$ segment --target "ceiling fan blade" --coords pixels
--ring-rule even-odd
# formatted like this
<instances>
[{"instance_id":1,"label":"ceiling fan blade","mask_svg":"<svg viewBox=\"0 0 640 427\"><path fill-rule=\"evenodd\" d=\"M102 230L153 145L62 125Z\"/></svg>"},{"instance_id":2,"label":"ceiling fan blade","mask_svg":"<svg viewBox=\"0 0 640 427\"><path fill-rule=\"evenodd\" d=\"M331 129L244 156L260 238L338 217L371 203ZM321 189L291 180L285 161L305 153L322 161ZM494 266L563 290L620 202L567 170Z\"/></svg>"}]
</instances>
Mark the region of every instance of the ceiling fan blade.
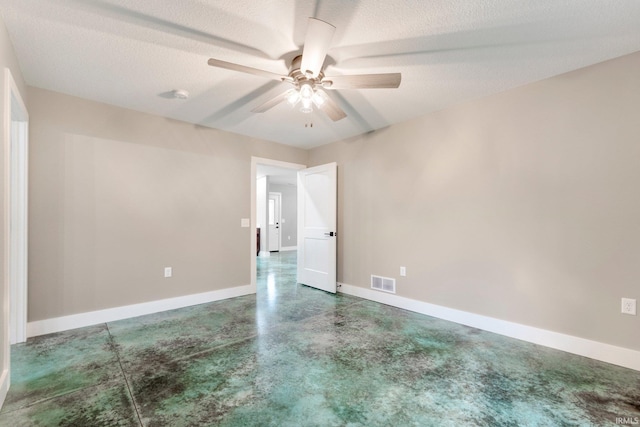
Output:
<instances>
[{"instance_id":1,"label":"ceiling fan blade","mask_svg":"<svg viewBox=\"0 0 640 427\"><path fill-rule=\"evenodd\" d=\"M346 114L338 104L325 93L318 89L317 92L322 92L323 96L322 97L324 101L319 107L322 111L328 115L331 120L335 121L339 121L347 116Z\"/></svg>"},{"instance_id":2,"label":"ceiling fan blade","mask_svg":"<svg viewBox=\"0 0 640 427\"><path fill-rule=\"evenodd\" d=\"M208 61L208 65L215 67L236 71L259 76L274 80L283 81L287 81L292 79L286 76L282 76L278 74L267 71L245 66L211 58Z\"/></svg>"},{"instance_id":3,"label":"ceiling fan blade","mask_svg":"<svg viewBox=\"0 0 640 427\"><path fill-rule=\"evenodd\" d=\"M260 105L251 110L251 112L258 113L262 113L274 107L287 99L288 92L290 91L286 91L282 93Z\"/></svg>"},{"instance_id":4,"label":"ceiling fan blade","mask_svg":"<svg viewBox=\"0 0 640 427\"><path fill-rule=\"evenodd\" d=\"M303 73L310 72L313 77L317 77L321 70L334 33L336 28L332 25L326 22L313 18L309 18L307 30L304 45L301 63L301 70Z\"/></svg>"},{"instance_id":5,"label":"ceiling fan blade","mask_svg":"<svg viewBox=\"0 0 640 427\"><path fill-rule=\"evenodd\" d=\"M341 76L325 77L321 83L325 89L358 89L381 88L398 88L401 82L401 73L386 73L384 74L347 75Z\"/></svg>"}]
</instances>

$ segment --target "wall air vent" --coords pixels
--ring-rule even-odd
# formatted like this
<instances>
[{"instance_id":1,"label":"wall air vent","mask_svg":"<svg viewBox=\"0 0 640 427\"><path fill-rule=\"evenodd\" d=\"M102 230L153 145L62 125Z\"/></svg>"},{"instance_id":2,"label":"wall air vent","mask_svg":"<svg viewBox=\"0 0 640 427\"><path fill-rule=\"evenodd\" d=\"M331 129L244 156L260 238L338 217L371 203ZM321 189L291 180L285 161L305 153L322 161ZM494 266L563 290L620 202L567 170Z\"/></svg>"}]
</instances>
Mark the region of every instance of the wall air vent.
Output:
<instances>
[{"instance_id":1,"label":"wall air vent","mask_svg":"<svg viewBox=\"0 0 640 427\"><path fill-rule=\"evenodd\" d=\"M390 293L396 293L396 282L394 278L383 277L381 276L371 275L371 288L377 290Z\"/></svg>"},{"instance_id":2,"label":"wall air vent","mask_svg":"<svg viewBox=\"0 0 640 427\"><path fill-rule=\"evenodd\" d=\"M383 277L379 276L371 275L371 287L372 289L381 290L383 289Z\"/></svg>"},{"instance_id":3,"label":"wall air vent","mask_svg":"<svg viewBox=\"0 0 640 427\"><path fill-rule=\"evenodd\" d=\"M394 278L385 278L387 277L383 278L382 289L383 291L391 293L395 293L396 291L396 282Z\"/></svg>"}]
</instances>

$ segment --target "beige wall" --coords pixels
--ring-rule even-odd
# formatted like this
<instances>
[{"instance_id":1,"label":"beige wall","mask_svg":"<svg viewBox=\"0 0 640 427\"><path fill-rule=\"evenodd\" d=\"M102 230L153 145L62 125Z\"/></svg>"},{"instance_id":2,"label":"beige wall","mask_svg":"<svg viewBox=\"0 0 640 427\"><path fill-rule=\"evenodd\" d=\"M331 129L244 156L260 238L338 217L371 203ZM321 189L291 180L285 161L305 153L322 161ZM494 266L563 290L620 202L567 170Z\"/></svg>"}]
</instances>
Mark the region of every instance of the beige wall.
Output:
<instances>
[{"instance_id":1,"label":"beige wall","mask_svg":"<svg viewBox=\"0 0 640 427\"><path fill-rule=\"evenodd\" d=\"M8 332L9 311L8 300L8 288L7 267L5 258L6 254L5 249L8 237L5 232L6 211L7 207L5 203L5 188L6 184L5 173L5 151L7 142L4 137L5 133L4 128L5 124L3 121L2 125L3 131L0 137L3 148L0 152L0 188L2 193L0 197L0 233L2 242L0 246L0 276L2 279L0 287L0 374L1 377L3 369L7 368L8 358L9 339ZM5 68L9 68L18 89L25 103L27 103L27 96L23 77L3 21L0 18L0 73L2 80L0 92L1 93L0 104L0 120L4 120L4 100L6 95L4 81L4 73Z\"/></svg>"},{"instance_id":2,"label":"beige wall","mask_svg":"<svg viewBox=\"0 0 640 427\"><path fill-rule=\"evenodd\" d=\"M640 53L635 54L432 114L367 135L311 150L310 166L337 160L339 166L339 282L368 288L370 274L397 277L398 295L629 348L640 350L640 316L620 315L620 297L640 298L640 80ZM399 277L399 266L407 266L407 278Z\"/></svg>"},{"instance_id":3,"label":"beige wall","mask_svg":"<svg viewBox=\"0 0 640 427\"><path fill-rule=\"evenodd\" d=\"M240 228L240 218L250 218L250 175L251 155L305 164L308 155L307 151L158 117L29 87L31 127L30 182L29 321L37 320L250 284L250 228ZM163 279L163 268L173 266L173 278Z\"/></svg>"}]
</instances>

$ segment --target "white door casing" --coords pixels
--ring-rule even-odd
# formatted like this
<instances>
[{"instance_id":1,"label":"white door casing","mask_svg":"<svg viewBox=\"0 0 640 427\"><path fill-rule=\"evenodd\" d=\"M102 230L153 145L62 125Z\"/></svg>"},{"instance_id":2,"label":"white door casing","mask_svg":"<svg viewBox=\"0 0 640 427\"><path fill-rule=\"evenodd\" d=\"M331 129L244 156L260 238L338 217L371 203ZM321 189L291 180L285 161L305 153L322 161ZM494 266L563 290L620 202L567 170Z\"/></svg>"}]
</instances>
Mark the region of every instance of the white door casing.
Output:
<instances>
[{"instance_id":1,"label":"white door casing","mask_svg":"<svg viewBox=\"0 0 640 427\"><path fill-rule=\"evenodd\" d=\"M10 385L10 343L22 342L26 341L27 305L27 275L28 167L28 113L20 93L9 69L5 67L4 78L4 88L3 147L5 159L4 212L4 265L6 266L0 290L3 296L3 303L0 319L2 327L2 362L0 366L0 408Z\"/></svg>"},{"instance_id":2,"label":"white door casing","mask_svg":"<svg viewBox=\"0 0 640 427\"><path fill-rule=\"evenodd\" d=\"M10 179L9 204L9 276L10 322L10 344L26 342L27 308L27 214L28 180L27 172L28 146L28 123L22 119L23 114L16 114L17 107L14 98L12 108L10 154L10 166L9 175Z\"/></svg>"},{"instance_id":3,"label":"white door casing","mask_svg":"<svg viewBox=\"0 0 640 427\"><path fill-rule=\"evenodd\" d=\"M297 282L333 293L336 293L337 205L337 163L331 163L298 171L298 239Z\"/></svg>"}]
</instances>

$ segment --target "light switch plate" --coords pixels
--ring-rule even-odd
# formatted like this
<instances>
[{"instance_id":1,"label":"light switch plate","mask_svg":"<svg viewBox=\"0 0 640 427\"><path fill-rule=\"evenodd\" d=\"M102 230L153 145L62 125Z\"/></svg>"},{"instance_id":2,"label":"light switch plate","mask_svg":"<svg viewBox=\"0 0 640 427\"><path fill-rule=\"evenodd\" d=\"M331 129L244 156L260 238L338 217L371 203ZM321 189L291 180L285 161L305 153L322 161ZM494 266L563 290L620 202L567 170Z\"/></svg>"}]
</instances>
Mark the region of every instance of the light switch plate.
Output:
<instances>
[{"instance_id":1,"label":"light switch plate","mask_svg":"<svg viewBox=\"0 0 640 427\"><path fill-rule=\"evenodd\" d=\"M242 218L241 221L241 227L246 228L250 227L250 219L248 218Z\"/></svg>"}]
</instances>

